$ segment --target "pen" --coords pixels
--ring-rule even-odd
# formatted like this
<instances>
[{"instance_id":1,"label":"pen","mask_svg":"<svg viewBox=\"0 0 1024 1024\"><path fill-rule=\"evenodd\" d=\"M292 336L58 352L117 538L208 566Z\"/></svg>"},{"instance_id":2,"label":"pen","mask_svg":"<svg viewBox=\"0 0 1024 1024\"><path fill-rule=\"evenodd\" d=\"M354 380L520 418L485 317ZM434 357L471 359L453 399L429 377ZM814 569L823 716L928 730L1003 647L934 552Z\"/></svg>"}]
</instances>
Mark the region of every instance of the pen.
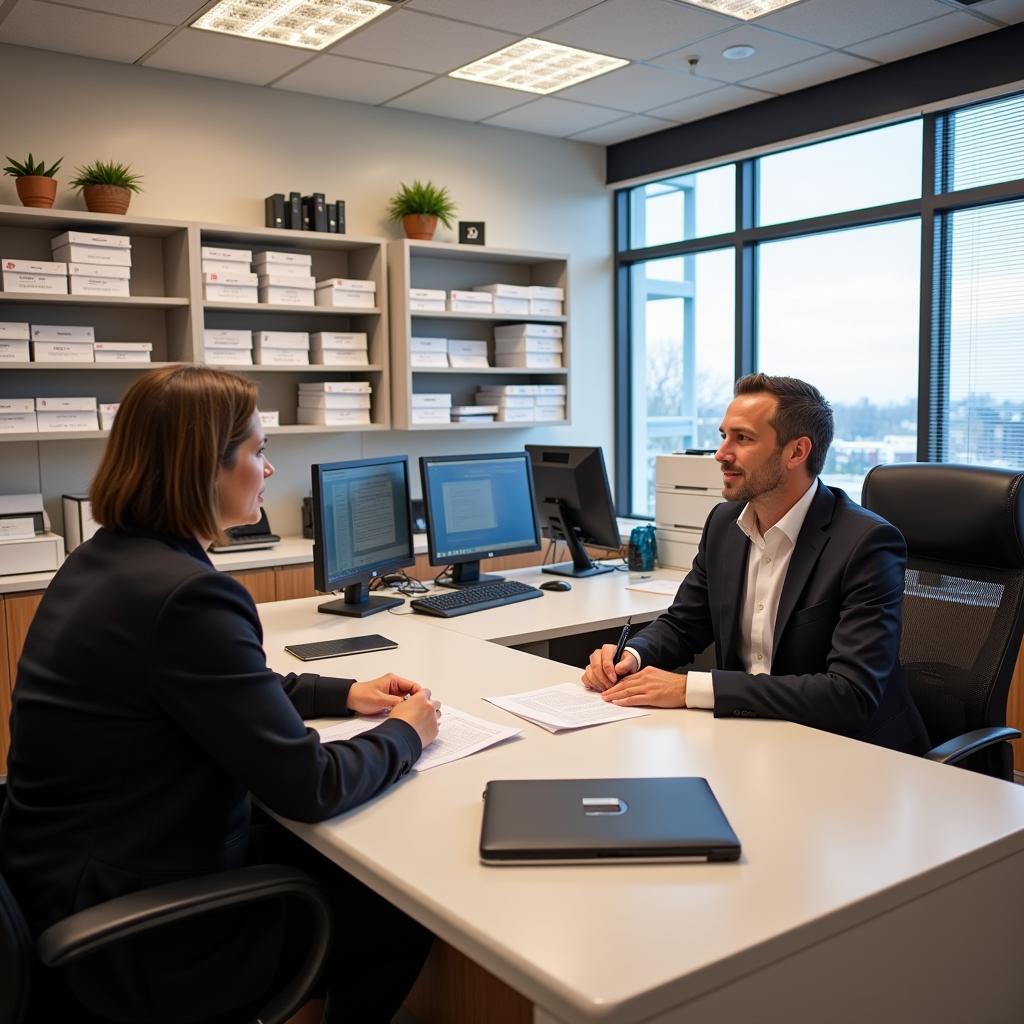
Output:
<instances>
[{"instance_id":1,"label":"pen","mask_svg":"<svg viewBox=\"0 0 1024 1024\"><path fill-rule=\"evenodd\" d=\"M629 616L626 621L621 633L617 644L613 661L613 665L617 665L621 658L627 643L629 637L631 625L631 616Z\"/></svg>"}]
</instances>

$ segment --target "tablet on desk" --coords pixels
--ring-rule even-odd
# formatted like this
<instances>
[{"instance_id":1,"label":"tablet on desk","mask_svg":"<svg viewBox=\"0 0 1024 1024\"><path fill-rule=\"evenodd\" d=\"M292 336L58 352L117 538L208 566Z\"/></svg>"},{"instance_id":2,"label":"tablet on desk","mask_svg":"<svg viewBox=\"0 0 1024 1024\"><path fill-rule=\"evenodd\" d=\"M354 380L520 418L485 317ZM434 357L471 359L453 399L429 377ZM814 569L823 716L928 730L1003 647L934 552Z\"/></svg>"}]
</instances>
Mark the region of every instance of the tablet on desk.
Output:
<instances>
[{"instance_id":1,"label":"tablet on desk","mask_svg":"<svg viewBox=\"0 0 1024 1024\"><path fill-rule=\"evenodd\" d=\"M286 645L284 650L303 661L307 661L358 654L397 648L397 643L379 634L374 634L316 642L304 644Z\"/></svg>"}]
</instances>

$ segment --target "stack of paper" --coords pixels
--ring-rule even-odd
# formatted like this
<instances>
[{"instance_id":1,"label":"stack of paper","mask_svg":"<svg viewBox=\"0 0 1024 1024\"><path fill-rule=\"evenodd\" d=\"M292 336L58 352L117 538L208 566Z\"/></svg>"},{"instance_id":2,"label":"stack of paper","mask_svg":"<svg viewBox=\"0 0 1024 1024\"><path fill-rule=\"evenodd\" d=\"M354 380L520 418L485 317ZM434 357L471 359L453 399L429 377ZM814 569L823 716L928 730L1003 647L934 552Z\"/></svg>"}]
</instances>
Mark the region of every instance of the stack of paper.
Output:
<instances>
[{"instance_id":1,"label":"stack of paper","mask_svg":"<svg viewBox=\"0 0 1024 1024\"><path fill-rule=\"evenodd\" d=\"M484 697L489 702L552 733L649 715L649 710L641 708L625 708L607 702L595 691L588 690L580 683L566 683L517 694L497 697Z\"/></svg>"}]
</instances>

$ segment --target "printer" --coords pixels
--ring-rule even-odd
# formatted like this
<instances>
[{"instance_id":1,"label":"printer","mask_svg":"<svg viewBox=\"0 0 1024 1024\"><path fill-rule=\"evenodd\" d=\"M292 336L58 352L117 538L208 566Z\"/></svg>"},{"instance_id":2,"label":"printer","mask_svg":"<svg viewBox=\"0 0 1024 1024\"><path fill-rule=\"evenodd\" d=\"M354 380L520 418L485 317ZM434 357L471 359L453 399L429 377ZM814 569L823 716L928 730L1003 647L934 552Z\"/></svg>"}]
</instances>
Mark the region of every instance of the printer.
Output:
<instances>
[{"instance_id":1,"label":"printer","mask_svg":"<svg viewBox=\"0 0 1024 1024\"><path fill-rule=\"evenodd\" d=\"M49 518L44 509L42 494L0 495L0 576L55 571L64 559L64 538L50 532Z\"/></svg>"},{"instance_id":2,"label":"printer","mask_svg":"<svg viewBox=\"0 0 1024 1024\"><path fill-rule=\"evenodd\" d=\"M689 569L696 554L707 517L715 506L723 500L721 468L712 454L673 454L656 456L655 481L655 524L659 565L669 568Z\"/></svg>"}]
</instances>

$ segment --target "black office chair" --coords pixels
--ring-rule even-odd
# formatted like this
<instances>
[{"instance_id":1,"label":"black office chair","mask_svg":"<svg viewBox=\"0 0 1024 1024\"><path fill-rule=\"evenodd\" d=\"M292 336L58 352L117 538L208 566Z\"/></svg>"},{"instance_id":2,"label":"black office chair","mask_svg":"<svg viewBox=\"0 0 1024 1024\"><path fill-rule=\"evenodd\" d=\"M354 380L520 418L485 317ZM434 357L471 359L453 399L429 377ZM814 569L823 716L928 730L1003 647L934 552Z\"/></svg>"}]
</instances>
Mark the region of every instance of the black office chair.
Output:
<instances>
[{"instance_id":1,"label":"black office chair","mask_svg":"<svg viewBox=\"0 0 1024 1024\"><path fill-rule=\"evenodd\" d=\"M309 910L310 932L307 956L291 982L256 1011L238 1015L239 1024L282 1024L306 1002L324 964L331 938L331 919L320 887L304 872L280 865L257 865L158 886L120 897L79 912L44 930L34 948L29 929L9 887L0 874L0 958L5 982L0 987L0 1024L20 1024L28 1013L36 961L50 967L59 967L133 937L174 923L215 911L275 898L295 899ZM6 780L0 777L0 812L6 797Z\"/></svg>"},{"instance_id":2,"label":"black office chair","mask_svg":"<svg viewBox=\"0 0 1024 1024\"><path fill-rule=\"evenodd\" d=\"M867 474L862 493L863 504L895 525L905 537L908 549L900 656L903 670L934 747L927 757L1007 780L1013 781L1012 750L1007 740L1020 738L1020 731L1006 726L1006 698L1024 633L1024 474L1007 470L953 464L919 463L877 466Z\"/></svg>"}]
</instances>

